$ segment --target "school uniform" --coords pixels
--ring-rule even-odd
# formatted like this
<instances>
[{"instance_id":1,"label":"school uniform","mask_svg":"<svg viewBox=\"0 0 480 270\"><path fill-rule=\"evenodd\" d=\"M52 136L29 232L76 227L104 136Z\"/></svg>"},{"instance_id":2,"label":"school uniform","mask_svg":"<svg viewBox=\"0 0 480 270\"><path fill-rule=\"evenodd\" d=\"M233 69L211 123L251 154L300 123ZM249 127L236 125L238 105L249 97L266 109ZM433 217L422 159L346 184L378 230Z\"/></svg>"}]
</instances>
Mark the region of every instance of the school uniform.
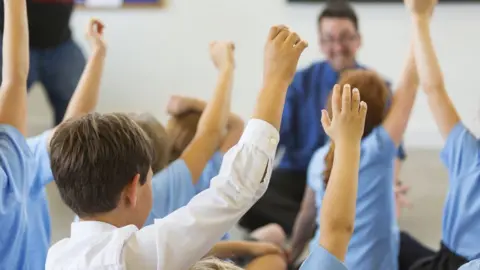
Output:
<instances>
[{"instance_id":1,"label":"school uniform","mask_svg":"<svg viewBox=\"0 0 480 270\"><path fill-rule=\"evenodd\" d=\"M480 270L480 260L475 260L473 261L472 261L466 264L459 268L459 270Z\"/></svg>"},{"instance_id":2,"label":"school uniform","mask_svg":"<svg viewBox=\"0 0 480 270\"><path fill-rule=\"evenodd\" d=\"M442 238L440 251L432 258L426 260L411 268L417 270L424 269L445 270L456 269L469 261L480 259L480 153L480 142L462 123L458 123L451 131L446 141L441 153L441 159L447 168L449 176L449 187L444 208L442 224Z\"/></svg>"},{"instance_id":3,"label":"school uniform","mask_svg":"<svg viewBox=\"0 0 480 270\"><path fill-rule=\"evenodd\" d=\"M350 241L344 264L350 269L361 270L398 270L399 230L395 214L393 184L394 161L398 152L394 143L384 128L380 126L374 129L371 133L362 140L360 162L356 211L354 232ZM329 143L315 153L309 166L307 186L316 192L316 200L317 212L319 212L322 205L325 189L323 173L325 168L325 157L329 150ZM310 249L315 249L318 245L320 234L320 221L318 217L318 227L315 236L310 245Z\"/></svg>"},{"instance_id":4,"label":"school uniform","mask_svg":"<svg viewBox=\"0 0 480 270\"><path fill-rule=\"evenodd\" d=\"M282 117L279 146L284 150L284 154L279 165L272 174L272 183L265 195L247 213L240 221L241 226L251 231L271 223L278 223L289 236L292 232L295 219L300 209L306 185L308 164L316 150L324 145L329 140L320 122L322 109L326 108L328 99L333 87L339 80L341 73L335 70L328 61L319 61L297 72L288 90ZM398 157L403 160L406 156L403 147L399 147ZM355 69L368 69L364 65L356 64ZM387 85L391 84L387 81Z\"/></svg>"},{"instance_id":5,"label":"school uniform","mask_svg":"<svg viewBox=\"0 0 480 270\"><path fill-rule=\"evenodd\" d=\"M47 251L50 244L50 219L44 186L54 179L51 173L47 145L49 131L27 140L18 130L8 125L0 125L0 185L2 186L0 198L0 269L44 269Z\"/></svg>"},{"instance_id":6,"label":"school uniform","mask_svg":"<svg viewBox=\"0 0 480 270\"><path fill-rule=\"evenodd\" d=\"M177 159L161 171L155 174L152 179L153 203L152 209L145 223L145 226L154 224L154 220L163 218L178 209L188 204L193 197L199 193L209 188L211 180L219 173L223 158L223 153L217 151L208 162L196 184L194 186L190 171L183 159ZM227 233L222 239L226 241L229 237Z\"/></svg>"},{"instance_id":7,"label":"school uniform","mask_svg":"<svg viewBox=\"0 0 480 270\"><path fill-rule=\"evenodd\" d=\"M307 258L303 263L300 268L300 270L318 270L322 269L329 270L347 270L347 267L334 256L321 246L317 244L310 252L309 256Z\"/></svg>"},{"instance_id":8,"label":"school uniform","mask_svg":"<svg viewBox=\"0 0 480 270\"><path fill-rule=\"evenodd\" d=\"M263 120L254 119L249 121L239 143L225 154L219 174L212 180L211 187L197 195L186 205L162 219L156 219L153 224L139 229L132 225L120 228L98 221L82 221L72 223L71 237L61 240L50 248L47 258L46 269L145 269L187 269L206 254L212 247L264 193L270 180L274 157L280 134L275 128Z\"/></svg>"}]
</instances>

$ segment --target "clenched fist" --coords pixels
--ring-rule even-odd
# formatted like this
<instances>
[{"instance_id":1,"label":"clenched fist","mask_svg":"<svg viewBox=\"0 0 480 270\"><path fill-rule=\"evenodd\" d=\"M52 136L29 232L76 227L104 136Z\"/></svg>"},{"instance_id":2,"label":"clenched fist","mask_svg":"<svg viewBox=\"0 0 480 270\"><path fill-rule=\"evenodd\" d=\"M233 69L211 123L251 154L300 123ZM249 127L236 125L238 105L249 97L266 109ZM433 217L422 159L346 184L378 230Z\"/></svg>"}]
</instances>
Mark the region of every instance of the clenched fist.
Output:
<instances>
[{"instance_id":1,"label":"clenched fist","mask_svg":"<svg viewBox=\"0 0 480 270\"><path fill-rule=\"evenodd\" d=\"M282 26L273 26L270 30L265 47L264 58L264 83L277 84L277 83L286 84L290 84L296 71L299 58L302 53L308 45L308 43L300 38L297 34L286 27L281 25Z\"/></svg>"},{"instance_id":2,"label":"clenched fist","mask_svg":"<svg viewBox=\"0 0 480 270\"><path fill-rule=\"evenodd\" d=\"M214 64L218 70L223 70L234 66L234 50L235 48L233 43L228 41L215 41L210 43L210 53L212 60Z\"/></svg>"}]
</instances>

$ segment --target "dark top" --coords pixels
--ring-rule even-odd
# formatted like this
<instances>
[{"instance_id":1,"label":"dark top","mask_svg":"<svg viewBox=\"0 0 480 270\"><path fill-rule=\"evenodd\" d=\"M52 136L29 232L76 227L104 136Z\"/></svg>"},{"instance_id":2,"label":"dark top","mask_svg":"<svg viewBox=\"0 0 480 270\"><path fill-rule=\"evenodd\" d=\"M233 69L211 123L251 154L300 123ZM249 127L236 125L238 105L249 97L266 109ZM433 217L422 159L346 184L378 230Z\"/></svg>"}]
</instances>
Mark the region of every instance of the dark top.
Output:
<instances>
[{"instance_id":1,"label":"dark top","mask_svg":"<svg viewBox=\"0 0 480 270\"><path fill-rule=\"evenodd\" d=\"M71 38L71 31L69 25L70 18L73 10L74 4L74 0L27 0L27 9L29 24L29 28L30 46L35 49L44 49L57 46ZM0 27L2 34L4 27L4 6L3 1L0 1Z\"/></svg>"},{"instance_id":2,"label":"dark top","mask_svg":"<svg viewBox=\"0 0 480 270\"><path fill-rule=\"evenodd\" d=\"M323 61L314 63L310 66L296 73L296 74L288 90L281 124L280 135L280 147L285 147L285 153L279 166L279 168L302 171L306 171L311 158L315 151L326 143L328 139L324 131L320 121L321 117L321 109L326 108L326 103L329 95L334 85L339 78L339 73L333 69L327 61ZM401 145L398 155L401 159L405 159L405 154ZM357 68L364 69L365 67L357 65ZM386 83L390 86L390 82Z\"/></svg>"}]
</instances>

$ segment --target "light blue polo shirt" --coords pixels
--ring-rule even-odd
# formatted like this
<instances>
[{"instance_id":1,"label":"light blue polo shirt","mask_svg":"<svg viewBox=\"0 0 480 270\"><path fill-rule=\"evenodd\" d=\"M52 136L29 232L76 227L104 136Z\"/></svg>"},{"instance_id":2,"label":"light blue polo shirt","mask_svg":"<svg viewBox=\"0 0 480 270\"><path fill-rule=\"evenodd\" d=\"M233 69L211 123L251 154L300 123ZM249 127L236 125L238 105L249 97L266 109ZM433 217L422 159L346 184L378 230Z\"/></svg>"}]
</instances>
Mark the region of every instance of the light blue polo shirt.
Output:
<instances>
[{"instance_id":1,"label":"light blue polo shirt","mask_svg":"<svg viewBox=\"0 0 480 270\"><path fill-rule=\"evenodd\" d=\"M321 246L317 244L311 251L309 255L305 261L301 264L300 270L347 270L347 267L334 256Z\"/></svg>"},{"instance_id":2,"label":"light blue polo shirt","mask_svg":"<svg viewBox=\"0 0 480 270\"><path fill-rule=\"evenodd\" d=\"M164 217L176 210L188 204L188 203L194 196L208 188L209 188L211 179L218 175L223 158L223 154L221 152L217 151L208 162L201 175L197 183L193 185L190 171L185 163L182 159L178 159L173 162L163 170L153 176L152 182L153 198L153 205L152 210L144 226L154 224L154 219L159 219ZM227 239L229 235L227 235L222 239Z\"/></svg>"},{"instance_id":3,"label":"light blue polo shirt","mask_svg":"<svg viewBox=\"0 0 480 270\"><path fill-rule=\"evenodd\" d=\"M442 238L444 243L451 251L464 257L470 260L480 259L480 149L480 142L462 123L458 123L451 131L446 141L443 149L441 153L441 158L448 170L449 178L449 188L444 208L442 230L443 234Z\"/></svg>"},{"instance_id":4,"label":"light blue polo shirt","mask_svg":"<svg viewBox=\"0 0 480 270\"><path fill-rule=\"evenodd\" d=\"M480 260L476 260L472 261L460 267L459 270L480 270Z\"/></svg>"},{"instance_id":5,"label":"light blue polo shirt","mask_svg":"<svg viewBox=\"0 0 480 270\"><path fill-rule=\"evenodd\" d=\"M0 125L0 184L2 188L0 203L0 266L8 266L8 269L44 269L47 252L50 244L50 220L44 186L53 179L50 168L47 143L49 131L27 140L18 130L8 125Z\"/></svg>"},{"instance_id":6,"label":"light blue polo shirt","mask_svg":"<svg viewBox=\"0 0 480 270\"><path fill-rule=\"evenodd\" d=\"M398 270L399 230L395 215L393 177L394 173L394 161L397 155L397 151L394 143L383 127L379 126L361 141L361 150L358 191L354 232L350 241L345 261L345 265L350 269L361 270ZM325 166L325 158L331 144L327 143L315 153L310 163L307 175L307 184L316 194L317 213L319 213L325 191L323 180L323 173ZM316 234L310 245L313 250L317 246L321 231L318 228ZM320 227L320 221L318 216L318 224Z\"/></svg>"}]
</instances>

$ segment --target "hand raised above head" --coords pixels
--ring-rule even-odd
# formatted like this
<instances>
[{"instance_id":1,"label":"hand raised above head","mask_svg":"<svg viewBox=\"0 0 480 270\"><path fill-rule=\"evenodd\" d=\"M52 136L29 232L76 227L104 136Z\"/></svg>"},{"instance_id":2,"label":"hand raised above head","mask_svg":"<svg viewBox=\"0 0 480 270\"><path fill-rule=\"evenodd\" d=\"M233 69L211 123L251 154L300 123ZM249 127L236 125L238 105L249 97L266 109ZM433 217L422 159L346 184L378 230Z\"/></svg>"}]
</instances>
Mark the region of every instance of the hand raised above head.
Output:
<instances>
[{"instance_id":1,"label":"hand raised above head","mask_svg":"<svg viewBox=\"0 0 480 270\"><path fill-rule=\"evenodd\" d=\"M211 58L217 69L222 70L228 68L234 67L235 63L234 58L234 53L235 47L233 42L229 41L212 41L209 47Z\"/></svg>"},{"instance_id":2,"label":"hand raised above head","mask_svg":"<svg viewBox=\"0 0 480 270\"><path fill-rule=\"evenodd\" d=\"M407 6L410 11L411 12L415 15L426 16L431 16L432 13L434 8L438 1L439 0L404 0L405 5Z\"/></svg>"},{"instance_id":3,"label":"hand raised above head","mask_svg":"<svg viewBox=\"0 0 480 270\"><path fill-rule=\"evenodd\" d=\"M180 115L189 111L192 110L192 99L190 98L177 95L172 95L174 96L171 96L167 104L167 113L173 116L175 116Z\"/></svg>"},{"instance_id":4,"label":"hand raised above head","mask_svg":"<svg viewBox=\"0 0 480 270\"><path fill-rule=\"evenodd\" d=\"M99 49L104 50L106 47L106 43L104 40L103 35L103 31L105 27L103 23L100 20L96 19L91 19L88 25L86 33L86 36L89 41L94 49Z\"/></svg>"},{"instance_id":5,"label":"hand raised above head","mask_svg":"<svg viewBox=\"0 0 480 270\"><path fill-rule=\"evenodd\" d=\"M365 122L367 111L367 104L360 100L360 94L358 89L354 89L352 94L350 85L346 84L343 87L343 94L339 84L334 86L332 97L332 114L331 119L326 110L322 110L322 115L321 122L326 133L335 143L339 141L346 142L359 143L363 135Z\"/></svg>"},{"instance_id":6,"label":"hand raised above head","mask_svg":"<svg viewBox=\"0 0 480 270\"><path fill-rule=\"evenodd\" d=\"M306 41L301 39L297 34L285 26L281 25L271 27L265 47L264 56L264 83L272 83L274 84L279 83L290 84L296 71L298 61L302 53L308 45Z\"/></svg>"}]
</instances>

